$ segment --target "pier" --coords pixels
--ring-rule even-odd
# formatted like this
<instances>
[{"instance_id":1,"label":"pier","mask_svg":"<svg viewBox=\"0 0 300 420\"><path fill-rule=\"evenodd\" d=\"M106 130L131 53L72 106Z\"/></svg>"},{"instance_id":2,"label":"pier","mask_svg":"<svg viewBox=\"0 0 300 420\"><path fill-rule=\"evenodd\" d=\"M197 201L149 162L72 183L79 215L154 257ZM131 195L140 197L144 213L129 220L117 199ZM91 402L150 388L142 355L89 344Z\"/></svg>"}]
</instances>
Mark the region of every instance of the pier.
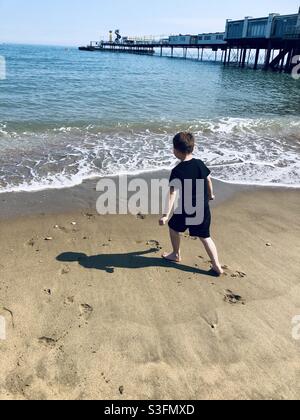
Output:
<instances>
[{"instance_id":1,"label":"pier","mask_svg":"<svg viewBox=\"0 0 300 420\"><path fill-rule=\"evenodd\" d=\"M154 55L155 51L153 47L151 46L138 46L140 47L121 44L104 43L103 41L100 46L96 44L91 44L90 46L84 47L80 47L79 50L84 51L92 51L90 52L98 51L103 52L124 53L143 55Z\"/></svg>"},{"instance_id":2,"label":"pier","mask_svg":"<svg viewBox=\"0 0 300 420\"><path fill-rule=\"evenodd\" d=\"M203 34L196 36L187 35L183 36L170 36L169 39L153 40L138 39L134 41L115 42L105 41L98 42L93 40L88 46L78 48L82 51L104 52L125 53L144 55L159 55L160 57L167 56L173 58L181 58L185 59L192 58L201 61L210 60L208 61L222 62L227 48L226 42L224 40L224 33L218 33L214 34ZM205 56L205 52L210 51L210 57ZM191 51L195 52L191 58L188 53ZM217 53L222 53L221 56Z\"/></svg>"},{"instance_id":3,"label":"pier","mask_svg":"<svg viewBox=\"0 0 300 420\"><path fill-rule=\"evenodd\" d=\"M184 59L191 58L201 61L210 61L219 62L227 66L232 65L242 68L250 67L256 70L260 68L266 71L291 72L293 68L300 60L300 8L297 14L283 16L278 14L271 14L267 17L259 18L246 17L245 19L234 21L228 19L226 23L225 32L209 33L194 35L172 35L168 37L156 39L120 37L119 30L115 31L117 38L113 42L112 35L113 31L110 31L110 41L91 42L88 46L78 48L82 51L124 53L143 55L152 55L167 56L171 58L179 57Z\"/></svg>"}]
</instances>

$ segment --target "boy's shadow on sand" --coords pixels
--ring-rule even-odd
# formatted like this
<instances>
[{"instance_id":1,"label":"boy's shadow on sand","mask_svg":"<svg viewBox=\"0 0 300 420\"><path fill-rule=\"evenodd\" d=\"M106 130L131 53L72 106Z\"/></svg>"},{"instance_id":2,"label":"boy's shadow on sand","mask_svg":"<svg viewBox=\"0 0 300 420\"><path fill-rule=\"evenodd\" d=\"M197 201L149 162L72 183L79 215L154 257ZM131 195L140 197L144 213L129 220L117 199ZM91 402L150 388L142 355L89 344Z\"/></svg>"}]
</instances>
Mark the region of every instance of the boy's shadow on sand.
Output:
<instances>
[{"instance_id":1,"label":"boy's shadow on sand","mask_svg":"<svg viewBox=\"0 0 300 420\"><path fill-rule=\"evenodd\" d=\"M207 271L180 264L169 262L160 257L144 257L146 255L159 252L157 249L149 249L151 250L130 253L122 254L101 254L93 256L88 256L83 253L68 252L60 254L57 258L58 261L63 262L78 262L83 267L87 269L95 269L104 271L112 274L115 268L134 269L148 268L152 267L169 268L174 268L178 270L192 274L197 274L215 277L215 273L211 270Z\"/></svg>"}]
</instances>

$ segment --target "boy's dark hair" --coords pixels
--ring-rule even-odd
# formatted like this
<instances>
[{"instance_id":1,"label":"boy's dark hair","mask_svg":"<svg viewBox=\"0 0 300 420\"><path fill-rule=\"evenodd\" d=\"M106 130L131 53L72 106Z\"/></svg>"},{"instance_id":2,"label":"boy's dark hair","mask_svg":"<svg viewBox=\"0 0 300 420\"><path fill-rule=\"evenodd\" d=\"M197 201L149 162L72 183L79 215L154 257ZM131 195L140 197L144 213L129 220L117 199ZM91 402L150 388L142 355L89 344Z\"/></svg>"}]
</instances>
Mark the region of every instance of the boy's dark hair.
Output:
<instances>
[{"instance_id":1,"label":"boy's dark hair","mask_svg":"<svg viewBox=\"0 0 300 420\"><path fill-rule=\"evenodd\" d=\"M173 140L174 148L180 152L185 154L189 154L193 153L195 146L195 138L193 134L186 132L181 132L176 135Z\"/></svg>"}]
</instances>

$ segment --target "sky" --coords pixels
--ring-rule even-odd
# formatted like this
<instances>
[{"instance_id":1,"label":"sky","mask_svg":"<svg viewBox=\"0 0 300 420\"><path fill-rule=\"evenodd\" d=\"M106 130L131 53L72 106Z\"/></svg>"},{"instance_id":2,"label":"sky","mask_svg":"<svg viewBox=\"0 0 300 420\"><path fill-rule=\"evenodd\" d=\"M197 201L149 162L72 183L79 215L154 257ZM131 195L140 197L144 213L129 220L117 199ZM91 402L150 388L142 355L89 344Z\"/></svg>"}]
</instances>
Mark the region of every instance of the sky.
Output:
<instances>
[{"instance_id":1,"label":"sky","mask_svg":"<svg viewBox=\"0 0 300 420\"><path fill-rule=\"evenodd\" d=\"M70 46L75 45L86 45L91 40L96 41L108 37L109 30L120 29L122 36L166 35L184 33L197 33L224 31L226 18L239 19L246 16L261 17L273 12L284 14L297 13L300 5L300 0L253 0L245 2L240 0L207 0L153 0L149 1L141 0L36 0L0 0L0 43L14 43L60 45Z\"/></svg>"}]
</instances>

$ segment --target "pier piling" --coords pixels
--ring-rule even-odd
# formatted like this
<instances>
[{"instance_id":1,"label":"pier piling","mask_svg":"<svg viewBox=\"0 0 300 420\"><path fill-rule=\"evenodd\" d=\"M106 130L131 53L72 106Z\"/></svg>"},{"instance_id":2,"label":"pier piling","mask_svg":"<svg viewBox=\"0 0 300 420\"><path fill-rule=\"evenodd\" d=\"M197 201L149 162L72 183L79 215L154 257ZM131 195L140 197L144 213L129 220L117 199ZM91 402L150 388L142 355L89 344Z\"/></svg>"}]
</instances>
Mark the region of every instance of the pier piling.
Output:
<instances>
[{"instance_id":1,"label":"pier piling","mask_svg":"<svg viewBox=\"0 0 300 420\"><path fill-rule=\"evenodd\" d=\"M256 50L255 61L254 66L254 70L257 70L258 68L258 63L260 55L260 50L258 47Z\"/></svg>"}]
</instances>

